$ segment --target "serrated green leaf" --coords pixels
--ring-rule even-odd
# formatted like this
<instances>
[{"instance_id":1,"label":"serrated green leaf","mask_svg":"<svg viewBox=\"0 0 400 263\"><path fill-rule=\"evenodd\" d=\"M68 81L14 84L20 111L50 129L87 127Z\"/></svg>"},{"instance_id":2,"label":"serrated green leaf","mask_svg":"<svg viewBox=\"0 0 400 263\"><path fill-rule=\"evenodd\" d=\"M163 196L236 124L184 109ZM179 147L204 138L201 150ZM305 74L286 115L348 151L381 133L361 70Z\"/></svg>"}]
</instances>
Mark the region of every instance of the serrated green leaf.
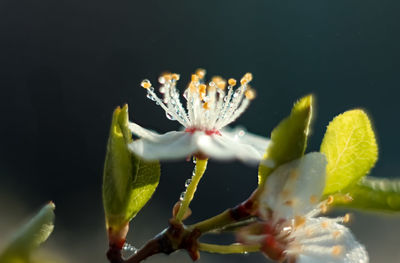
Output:
<instances>
[{"instance_id":1,"label":"serrated green leaf","mask_svg":"<svg viewBox=\"0 0 400 263\"><path fill-rule=\"evenodd\" d=\"M259 184L262 185L273 170L280 165L299 158L304 155L307 144L307 140L309 133L313 109L313 102L314 100L313 95L309 95L302 98L294 104L290 115L280 122L278 126L274 128L271 134L271 141L264 158L272 161L274 165L273 168L264 165L260 165L259 170Z\"/></svg>"},{"instance_id":2,"label":"serrated green leaf","mask_svg":"<svg viewBox=\"0 0 400 263\"><path fill-rule=\"evenodd\" d=\"M334 202L334 206L372 211L387 212L400 212L400 180L379 179L370 177L366 177L361 179L358 183L354 185L350 188L343 191L347 195L339 194L335 195ZM350 195L352 200L348 199Z\"/></svg>"},{"instance_id":3,"label":"serrated green leaf","mask_svg":"<svg viewBox=\"0 0 400 263\"><path fill-rule=\"evenodd\" d=\"M378 156L378 149L374 133L369 119L366 113L362 110L356 109L344 113L334 118L328 127L323 140L320 151L326 155L328 163L327 168L326 186L324 190L325 195L339 192L343 189L348 187L357 182L371 170L377 160Z\"/></svg>"},{"instance_id":4,"label":"serrated green leaf","mask_svg":"<svg viewBox=\"0 0 400 263\"><path fill-rule=\"evenodd\" d=\"M54 212L55 206L53 203L49 203L40 210L37 215L36 215L16 233L0 254L0 263L30 263L30 256L33 250L35 249L46 240L52 232L54 228L54 219L55 217Z\"/></svg>"},{"instance_id":5,"label":"serrated green leaf","mask_svg":"<svg viewBox=\"0 0 400 263\"><path fill-rule=\"evenodd\" d=\"M128 150L127 146L132 140L132 136L128 126L128 108L126 104L122 109L118 108L114 111L107 148L103 178L103 202L105 211L107 227L112 229L117 232L127 225L128 222L139 212L152 196L158 184L160 176L160 167L158 162L150 162L142 160L133 154Z\"/></svg>"}]
</instances>

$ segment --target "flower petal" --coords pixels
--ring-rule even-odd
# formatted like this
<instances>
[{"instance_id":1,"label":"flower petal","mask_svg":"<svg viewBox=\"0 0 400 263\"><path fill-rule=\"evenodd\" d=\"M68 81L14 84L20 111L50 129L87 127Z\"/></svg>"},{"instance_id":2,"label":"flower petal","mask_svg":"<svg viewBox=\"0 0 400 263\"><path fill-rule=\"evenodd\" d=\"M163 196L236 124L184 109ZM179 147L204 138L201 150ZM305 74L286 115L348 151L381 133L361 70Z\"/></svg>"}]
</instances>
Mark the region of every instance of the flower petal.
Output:
<instances>
[{"instance_id":1,"label":"flower petal","mask_svg":"<svg viewBox=\"0 0 400 263\"><path fill-rule=\"evenodd\" d=\"M129 124L129 128L133 134L141 138L143 138L149 140L157 140L161 135L157 133L150 130L146 129L135 123L130 122Z\"/></svg>"},{"instance_id":2,"label":"flower petal","mask_svg":"<svg viewBox=\"0 0 400 263\"><path fill-rule=\"evenodd\" d=\"M323 263L327 262L332 263L365 263L369 262L368 254L364 246L359 243L354 237L348 228L333 221L332 219L320 217L321 218L312 218L307 220L306 225L294 233L295 237L295 240L288 251L288 255L292 255L291 250L292 248L293 255L297 255L296 263ZM294 252L300 249L298 253Z\"/></svg>"},{"instance_id":3,"label":"flower petal","mask_svg":"<svg viewBox=\"0 0 400 263\"><path fill-rule=\"evenodd\" d=\"M196 136L196 143L198 146L200 151L210 157L221 160L238 159L245 162L249 162L258 163L262 159L263 155L256 148L249 144L245 143L240 140L234 138L224 133L221 135L207 135L202 132L197 132L193 135Z\"/></svg>"},{"instance_id":4,"label":"flower petal","mask_svg":"<svg viewBox=\"0 0 400 263\"><path fill-rule=\"evenodd\" d=\"M253 134L246 131L242 128L237 127L233 129L225 128L221 131L221 135L226 135L236 141L244 144L252 146L256 151L258 151L261 156L263 156L266 152L266 150L270 142L270 140L264 137Z\"/></svg>"},{"instance_id":5,"label":"flower petal","mask_svg":"<svg viewBox=\"0 0 400 263\"><path fill-rule=\"evenodd\" d=\"M324 155L315 151L306 155L300 159L285 164L279 167L271 174L267 180L261 200L260 212L262 216L267 209L265 208L271 208L276 214L278 218L282 218L289 219L293 218L297 215L304 215L315 207L321 196L325 185L326 163L326 159Z\"/></svg>"},{"instance_id":6,"label":"flower petal","mask_svg":"<svg viewBox=\"0 0 400 263\"><path fill-rule=\"evenodd\" d=\"M197 146L193 142L192 135L185 132L179 132L173 131L161 135L148 133L141 139L136 140L128 145L129 149L136 154L147 160L171 160L184 158L193 154L197 150ZM151 131L146 130L146 133Z\"/></svg>"}]
</instances>

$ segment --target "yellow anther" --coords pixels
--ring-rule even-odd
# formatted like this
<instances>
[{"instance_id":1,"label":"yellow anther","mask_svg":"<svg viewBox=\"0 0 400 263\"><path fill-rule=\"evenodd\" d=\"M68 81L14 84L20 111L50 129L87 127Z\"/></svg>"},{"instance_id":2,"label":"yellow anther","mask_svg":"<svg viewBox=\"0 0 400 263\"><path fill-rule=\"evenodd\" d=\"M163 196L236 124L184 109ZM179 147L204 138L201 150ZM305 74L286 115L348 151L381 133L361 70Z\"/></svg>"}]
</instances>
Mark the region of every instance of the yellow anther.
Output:
<instances>
[{"instance_id":1,"label":"yellow anther","mask_svg":"<svg viewBox=\"0 0 400 263\"><path fill-rule=\"evenodd\" d=\"M199 76L195 74L192 74L191 79L192 82L198 82L199 80Z\"/></svg>"},{"instance_id":2,"label":"yellow anther","mask_svg":"<svg viewBox=\"0 0 400 263\"><path fill-rule=\"evenodd\" d=\"M213 82L216 84L220 81L223 80L220 76L213 76L211 80Z\"/></svg>"},{"instance_id":3,"label":"yellow anther","mask_svg":"<svg viewBox=\"0 0 400 263\"><path fill-rule=\"evenodd\" d=\"M203 105L203 107L205 110L209 110L209 103L207 102L206 101Z\"/></svg>"},{"instance_id":4,"label":"yellow anther","mask_svg":"<svg viewBox=\"0 0 400 263\"><path fill-rule=\"evenodd\" d=\"M251 73L246 73L242 78L240 82L241 82L242 85L244 85L250 82L252 79L253 78Z\"/></svg>"},{"instance_id":5,"label":"yellow anther","mask_svg":"<svg viewBox=\"0 0 400 263\"><path fill-rule=\"evenodd\" d=\"M305 224L306 220L306 218L302 216L295 216L294 223L294 227L297 228Z\"/></svg>"},{"instance_id":6,"label":"yellow anther","mask_svg":"<svg viewBox=\"0 0 400 263\"><path fill-rule=\"evenodd\" d=\"M198 79L203 79L205 77L206 71L207 70L201 69L197 69L195 74L200 78Z\"/></svg>"},{"instance_id":7,"label":"yellow anther","mask_svg":"<svg viewBox=\"0 0 400 263\"><path fill-rule=\"evenodd\" d=\"M333 203L334 199L334 198L331 194L326 201L327 206L328 205L331 205Z\"/></svg>"},{"instance_id":8,"label":"yellow anther","mask_svg":"<svg viewBox=\"0 0 400 263\"><path fill-rule=\"evenodd\" d=\"M231 78L228 80L228 82L229 86L233 86L232 87L236 85L237 81L235 79Z\"/></svg>"},{"instance_id":9,"label":"yellow anther","mask_svg":"<svg viewBox=\"0 0 400 263\"><path fill-rule=\"evenodd\" d=\"M150 81L146 79L141 82L141 86L146 89L148 89L152 86Z\"/></svg>"},{"instance_id":10,"label":"yellow anther","mask_svg":"<svg viewBox=\"0 0 400 263\"><path fill-rule=\"evenodd\" d=\"M224 90L226 86L226 81L222 79L217 83L217 87L222 90Z\"/></svg>"},{"instance_id":11,"label":"yellow anther","mask_svg":"<svg viewBox=\"0 0 400 263\"><path fill-rule=\"evenodd\" d=\"M206 93L206 88L208 87L204 84L200 84L199 87L199 89L200 99L203 100Z\"/></svg>"},{"instance_id":12,"label":"yellow anther","mask_svg":"<svg viewBox=\"0 0 400 263\"><path fill-rule=\"evenodd\" d=\"M200 84L199 87L199 92L201 93L205 93L206 91L207 86L204 84Z\"/></svg>"},{"instance_id":13,"label":"yellow anther","mask_svg":"<svg viewBox=\"0 0 400 263\"><path fill-rule=\"evenodd\" d=\"M252 81L253 77L252 73L246 73L244 76L244 77L248 82Z\"/></svg>"},{"instance_id":14,"label":"yellow anther","mask_svg":"<svg viewBox=\"0 0 400 263\"><path fill-rule=\"evenodd\" d=\"M179 81L178 80L180 79L180 75L176 73L173 73L171 76L173 80Z\"/></svg>"},{"instance_id":15,"label":"yellow anther","mask_svg":"<svg viewBox=\"0 0 400 263\"><path fill-rule=\"evenodd\" d=\"M164 73L166 74L163 74L163 76L166 82L167 82L171 81L172 77L172 74L168 73Z\"/></svg>"},{"instance_id":16,"label":"yellow anther","mask_svg":"<svg viewBox=\"0 0 400 263\"><path fill-rule=\"evenodd\" d=\"M346 213L344 217L343 218L343 223L347 223L350 222L351 218L351 215L347 213L347 215Z\"/></svg>"},{"instance_id":17,"label":"yellow anther","mask_svg":"<svg viewBox=\"0 0 400 263\"><path fill-rule=\"evenodd\" d=\"M332 255L337 256L338 256L342 253L343 249L343 247L338 245L334 246L332 248Z\"/></svg>"},{"instance_id":18,"label":"yellow anther","mask_svg":"<svg viewBox=\"0 0 400 263\"><path fill-rule=\"evenodd\" d=\"M248 100L252 100L256 97L256 93L255 90L251 89L249 89L245 91L245 96Z\"/></svg>"},{"instance_id":19,"label":"yellow anther","mask_svg":"<svg viewBox=\"0 0 400 263\"><path fill-rule=\"evenodd\" d=\"M318 201L318 197L314 195L311 195L310 199L310 203L312 204L316 204Z\"/></svg>"}]
</instances>

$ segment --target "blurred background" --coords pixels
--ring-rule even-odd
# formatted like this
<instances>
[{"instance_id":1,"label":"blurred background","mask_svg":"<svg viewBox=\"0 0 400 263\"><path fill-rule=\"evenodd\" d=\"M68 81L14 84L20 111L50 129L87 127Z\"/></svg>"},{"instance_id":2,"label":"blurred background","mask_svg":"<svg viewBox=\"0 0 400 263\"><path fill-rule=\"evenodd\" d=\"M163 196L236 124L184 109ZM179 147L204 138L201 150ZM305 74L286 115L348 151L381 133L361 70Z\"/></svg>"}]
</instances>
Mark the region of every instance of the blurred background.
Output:
<instances>
[{"instance_id":1,"label":"blurred background","mask_svg":"<svg viewBox=\"0 0 400 263\"><path fill-rule=\"evenodd\" d=\"M188 1L82 0L56 1L0 0L0 139L0 244L49 199L57 204L55 231L44 247L70 263L104 262L107 246L101 196L102 170L112 111L118 105L129 104L131 119L143 126L162 132L179 129L178 123L167 120L162 109L146 98L146 92L138 85L145 77L156 83L159 74L167 70L181 74L181 91L186 85L192 72L199 67L207 69L209 75L240 78L245 72L253 72L253 85L259 94L250 107L235 124L245 126L248 131L267 136L275 125L288 114L295 99L312 92L317 96L317 109L308 151L318 150L327 125L334 116L349 109L361 107L368 111L373 121L378 138L380 159L372 172L373 177L400 177L399 129L400 45L400 3L395 0L310 0ZM208 170L200 185L192 206L193 214L188 222L195 222L216 214L248 197L257 184L256 167L249 167L237 162L228 164L210 161ZM159 187L152 199L131 224L129 242L138 247L166 226L173 206L184 189L184 181L190 177L194 165L190 162L162 163L162 175ZM372 262L399 262L400 216L357 213L351 227L359 241L367 246ZM222 256L203 253L199 262L265 262L261 254ZM192 262L184 252L169 256L159 255L145 262ZM227 241L211 237L207 240Z\"/></svg>"}]
</instances>

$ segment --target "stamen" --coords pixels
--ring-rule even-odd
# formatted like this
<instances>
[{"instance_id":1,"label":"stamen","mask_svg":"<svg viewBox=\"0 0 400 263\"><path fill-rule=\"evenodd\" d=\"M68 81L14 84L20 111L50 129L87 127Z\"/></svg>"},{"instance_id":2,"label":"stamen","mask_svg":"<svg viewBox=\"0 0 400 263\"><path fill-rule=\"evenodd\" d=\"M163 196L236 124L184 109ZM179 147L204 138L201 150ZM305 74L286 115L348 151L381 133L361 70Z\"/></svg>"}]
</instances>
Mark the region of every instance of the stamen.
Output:
<instances>
[{"instance_id":1,"label":"stamen","mask_svg":"<svg viewBox=\"0 0 400 263\"><path fill-rule=\"evenodd\" d=\"M202 79L204 78L206 74L206 70L202 69L197 69L196 71L196 75L200 78L198 79Z\"/></svg>"},{"instance_id":2,"label":"stamen","mask_svg":"<svg viewBox=\"0 0 400 263\"><path fill-rule=\"evenodd\" d=\"M328 205L331 205L333 203L334 199L334 198L331 194L326 201L327 206Z\"/></svg>"},{"instance_id":3,"label":"stamen","mask_svg":"<svg viewBox=\"0 0 400 263\"><path fill-rule=\"evenodd\" d=\"M234 87L236 85L237 81L235 79L231 78L228 80L228 82L229 86Z\"/></svg>"},{"instance_id":4,"label":"stamen","mask_svg":"<svg viewBox=\"0 0 400 263\"><path fill-rule=\"evenodd\" d=\"M199 76L195 74L192 74L191 79L192 82L198 82L199 80Z\"/></svg>"},{"instance_id":5,"label":"stamen","mask_svg":"<svg viewBox=\"0 0 400 263\"><path fill-rule=\"evenodd\" d=\"M242 85L245 85L251 81L252 79L253 78L251 73L246 73L242 78L240 82L241 82Z\"/></svg>"},{"instance_id":6,"label":"stamen","mask_svg":"<svg viewBox=\"0 0 400 263\"><path fill-rule=\"evenodd\" d=\"M245 91L245 96L248 100L252 100L255 99L256 95L256 93L253 89L249 89Z\"/></svg>"},{"instance_id":7,"label":"stamen","mask_svg":"<svg viewBox=\"0 0 400 263\"><path fill-rule=\"evenodd\" d=\"M345 213L345 217L344 215L342 222L344 223L346 223L350 222L351 218L351 216L348 212L346 215Z\"/></svg>"},{"instance_id":8,"label":"stamen","mask_svg":"<svg viewBox=\"0 0 400 263\"><path fill-rule=\"evenodd\" d=\"M141 82L141 86L146 89L148 89L152 86L150 81L147 79L146 79Z\"/></svg>"},{"instance_id":9,"label":"stamen","mask_svg":"<svg viewBox=\"0 0 400 263\"><path fill-rule=\"evenodd\" d=\"M176 81L178 81L180 79L180 75L176 73L173 73L172 75L172 79Z\"/></svg>"},{"instance_id":10,"label":"stamen","mask_svg":"<svg viewBox=\"0 0 400 263\"><path fill-rule=\"evenodd\" d=\"M166 73L162 75L158 79L161 85L159 91L163 96L162 100L156 95L150 81L146 80L142 81L141 86L148 91L148 97L154 101L164 109L169 119L178 121L187 128L193 128L204 131L213 130L217 131L237 119L246 109L251 101L255 96L255 91L250 89L246 84L252 80L252 75L249 73L245 74L242 79L245 84L233 91L233 87L237 84L235 79L228 79L229 89L226 95L224 91L228 82L219 76L213 77L208 87L204 82L204 78L206 73L205 69L199 69L192 75L188 88L184 91L183 95L187 101L186 109L185 110L179 98L180 96L179 92L176 88L176 82L180 79L180 75L176 73Z\"/></svg>"}]
</instances>

